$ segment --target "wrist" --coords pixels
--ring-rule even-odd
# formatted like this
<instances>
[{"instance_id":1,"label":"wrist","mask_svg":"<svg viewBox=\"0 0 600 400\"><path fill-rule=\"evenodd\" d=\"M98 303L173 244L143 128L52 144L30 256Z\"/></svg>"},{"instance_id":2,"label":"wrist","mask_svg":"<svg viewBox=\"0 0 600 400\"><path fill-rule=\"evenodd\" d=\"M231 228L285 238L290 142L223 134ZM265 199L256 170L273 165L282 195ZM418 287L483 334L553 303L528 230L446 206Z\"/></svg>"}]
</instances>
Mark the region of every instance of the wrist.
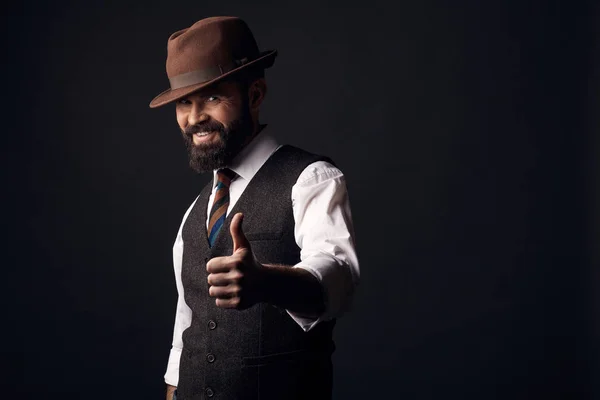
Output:
<instances>
[{"instance_id":1,"label":"wrist","mask_svg":"<svg viewBox=\"0 0 600 400\"><path fill-rule=\"evenodd\" d=\"M256 278L256 297L257 303L262 302L271 302L271 296L269 292L269 284L271 272L271 265L258 263Z\"/></svg>"}]
</instances>

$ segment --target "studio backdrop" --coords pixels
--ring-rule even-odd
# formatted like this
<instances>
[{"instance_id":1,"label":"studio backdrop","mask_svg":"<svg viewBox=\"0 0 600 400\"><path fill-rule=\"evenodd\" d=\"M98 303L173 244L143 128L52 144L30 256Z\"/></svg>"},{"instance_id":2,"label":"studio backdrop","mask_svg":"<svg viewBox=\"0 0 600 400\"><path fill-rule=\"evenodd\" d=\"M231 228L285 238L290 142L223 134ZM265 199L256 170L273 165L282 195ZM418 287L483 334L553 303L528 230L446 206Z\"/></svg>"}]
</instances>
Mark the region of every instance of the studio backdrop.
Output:
<instances>
[{"instance_id":1,"label":"studio backdrop","mask_svg":"<svg viewBox=\"0 0 600 400\"><path fill-rule=\"evenodd\" d=\"M5 243L2 262L4 275L3 358L7 363L2 399L164 399L164 374L170 347L176 300L171 250L183 214L210 177L191 172L172 106L151 110L147 103L168 85L165 68L168 35L210 15L238 15L247 21L262 49L279 49L275 66L267 71L268 93L260 116L280 141L331 157L347 177L362 278L351 310L339 320L335 330L334 399L568 399L591 398L592 383L597 381L593 327L593 257L598 263L597 161L598 66L592 4L565 1L447 2L435 0L404 2L369 1L356 3L239 1L181 2L23 2L7 6L3 15L3 148ZM384 193L375 203L373 193Z\"/></svg>"}]
</instances>

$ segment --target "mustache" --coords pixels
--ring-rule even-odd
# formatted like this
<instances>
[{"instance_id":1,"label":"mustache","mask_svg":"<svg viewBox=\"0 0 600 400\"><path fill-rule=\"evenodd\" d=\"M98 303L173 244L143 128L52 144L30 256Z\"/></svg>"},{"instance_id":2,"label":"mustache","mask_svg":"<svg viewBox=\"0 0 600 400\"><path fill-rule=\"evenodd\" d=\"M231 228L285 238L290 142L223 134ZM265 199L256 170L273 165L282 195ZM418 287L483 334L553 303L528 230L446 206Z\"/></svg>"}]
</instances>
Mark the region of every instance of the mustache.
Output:
<instances>
[{"instance_id":1,"label":"mustache","mask_svg":"<svg viewBox=\"0 0 600 400\"><path fill-rule=\"evenodd\" d=\"M187 127L183 129L183 133L188 136L191 136L196 133L205 132L218 132L224 135L225 131L225 127L220 123L216 121L206 122L207 123L198 124Z\"/></svg>"}]
</instances>

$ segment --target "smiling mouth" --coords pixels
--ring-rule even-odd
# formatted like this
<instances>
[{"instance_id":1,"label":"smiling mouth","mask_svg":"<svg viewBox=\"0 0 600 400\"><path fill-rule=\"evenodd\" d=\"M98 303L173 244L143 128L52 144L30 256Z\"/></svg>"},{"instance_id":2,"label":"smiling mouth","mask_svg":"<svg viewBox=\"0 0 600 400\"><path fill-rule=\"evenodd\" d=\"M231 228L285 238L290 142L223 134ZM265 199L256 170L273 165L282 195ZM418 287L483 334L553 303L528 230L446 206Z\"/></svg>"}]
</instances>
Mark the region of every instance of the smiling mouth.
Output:
<instances>
[{"instance_id":1,"label":"smiling mouth","mask_svg":"<svg viewBox=\"0 0 600 400\"><path fill-rule=\"evenodd\" d=\"M200 145L200 144L205 142L210 141L214 138L214 135L218 132L214 131L202 131L200 132L194 133L192 136L193 143L196 145Z\"/></svg>"}]
</instances>

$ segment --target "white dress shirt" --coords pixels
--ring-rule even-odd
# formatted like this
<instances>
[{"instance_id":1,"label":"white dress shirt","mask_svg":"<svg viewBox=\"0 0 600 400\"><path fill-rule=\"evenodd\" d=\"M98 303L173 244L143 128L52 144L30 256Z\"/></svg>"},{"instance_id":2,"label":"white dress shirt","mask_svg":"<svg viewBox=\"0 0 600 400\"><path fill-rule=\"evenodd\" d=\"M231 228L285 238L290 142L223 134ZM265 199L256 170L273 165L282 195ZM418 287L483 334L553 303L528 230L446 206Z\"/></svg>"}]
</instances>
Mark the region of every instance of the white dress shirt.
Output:
<instances>
[{"instance_id":1,"label":"white dress shirt","mask_svg":"<svg viewBox=\"0 0 600 400\"><path fill-rule=\"evenodd\" d=\"M307 166L300 175L291 190L296 242L301 250L300 256L301 260L294 268L302 268L313 274L322 285L325 297L325 312L317 318L308 318L299 316L288 310L288 314L304 331L308 331L320 322L341 316L350 306L354 290L359 281L359 266L354 243L354 233L350 207L344 176L340 170L328 162L318 161ZM173 340L166 373L164 377L167 384L177 386L179 374L179 362L183 346L181 333L191 325L191 310L185 302L181 277L183 249L182 228L190 212L198 198L196 198L184 215L173 249L173 261L178 298L174 328ZM265 128L237 156L230 167L238 175L231 183L229 189L230 194L229 213L253 177L270 156L280 147L272 136L267 133ZM216 190L214 184L207 208L209 214ZM213 182L216 182L216 171L213 171Z\"/></svg>"}]
</instances>

